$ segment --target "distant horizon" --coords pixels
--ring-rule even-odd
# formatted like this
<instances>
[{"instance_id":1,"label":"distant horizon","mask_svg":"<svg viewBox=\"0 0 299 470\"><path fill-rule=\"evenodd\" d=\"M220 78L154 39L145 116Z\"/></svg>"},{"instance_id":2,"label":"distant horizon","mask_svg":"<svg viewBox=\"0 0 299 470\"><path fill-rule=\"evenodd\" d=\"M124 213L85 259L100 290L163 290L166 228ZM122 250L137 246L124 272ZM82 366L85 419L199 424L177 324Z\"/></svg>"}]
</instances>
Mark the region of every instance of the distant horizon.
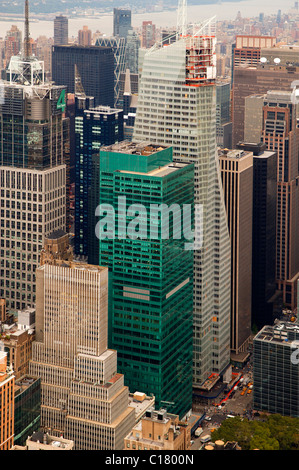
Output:
<instances>
[{"instance_id":1,"label":"distant horizon","mask_svg":"<svg viewBox=\"0 0 299 470\"><path fill-rule=\"evenodd\" d=\"M191 5L188 1L187 19L197 23L216 15L216 21L234 20L239 10L242 17L252 18L257 17L262 11L266 16L276 14L279 8L285 14L294 4L294 0L290 0L281 7L281 0L262 0L244 0L238 1L228 0L224 0L220 3L214 3ZM99 31L108 36L112 35L113 29L113 7L111 6L110 11L98 15L92 15L88 17L81 15L75 17L69 18L69 37L75 37L83 25L87 25L93 32ZM171 10L152 12L132 13L132 27L137 28L142 25L142 21L151 20L158 28L163 27L172 28L176 26L177 12L173 7ZM50 38L54 36L54 32L53 19L58 12L52 15L48 15L46 20L42 19L30 19L30 37L35 39L42 35ZM1 19L4 15L0 13L0 26L1 36L5 36L12 24L16 25L24 33L24 22L22 17L5 19Z\"/></svg>"}]
</instances>

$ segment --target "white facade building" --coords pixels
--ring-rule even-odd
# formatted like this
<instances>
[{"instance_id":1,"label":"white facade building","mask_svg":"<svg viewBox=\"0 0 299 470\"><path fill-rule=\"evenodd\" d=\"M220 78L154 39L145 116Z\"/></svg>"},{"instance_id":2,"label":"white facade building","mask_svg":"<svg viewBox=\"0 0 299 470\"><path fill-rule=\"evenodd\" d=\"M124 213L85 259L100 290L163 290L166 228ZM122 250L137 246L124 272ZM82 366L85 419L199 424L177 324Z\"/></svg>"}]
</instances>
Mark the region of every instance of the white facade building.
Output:
<instances>
[{"instance_id":1,"label":"white facade building","mask_svg":"<svg viewBox=\"0 0 299 470\"><path fill-rule=\"evenodd\" d=\"M201 228L203 236L202 247L194 252L194 375L193 379L194 387L202 385L212 372L220 374L228 367L230 360L230 241L228 229L219 168L216 141L216 68L215 39L212 22L208 21L199 31L183 36L170 45L164 46L157 44L144 55L140 80L138 106L133 137L133 141L149 141L173 146L174 160L195 163L195 203L203 206L203 223Z\"/></svg>"}]
</instances>

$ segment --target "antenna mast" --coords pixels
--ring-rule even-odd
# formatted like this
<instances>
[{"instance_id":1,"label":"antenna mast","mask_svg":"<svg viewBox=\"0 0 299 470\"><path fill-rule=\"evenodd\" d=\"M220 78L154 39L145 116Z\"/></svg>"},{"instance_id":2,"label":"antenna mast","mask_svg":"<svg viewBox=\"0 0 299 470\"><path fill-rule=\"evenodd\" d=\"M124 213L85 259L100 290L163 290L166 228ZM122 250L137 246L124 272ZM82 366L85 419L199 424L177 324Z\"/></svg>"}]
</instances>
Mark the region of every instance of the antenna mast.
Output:
<instances>
[{"instance_id":1,"label":"antenna mast","mask_svg":"<svg viewBox=\"0 0 299 470\"><path fill-rule=\"evenodd\" d=\"M177 33L178 39L181 35L183 38L186 34L187 30L187 0L179 0L178 6L177 17Z\"/></svg>"},{"instance_id":2,"label":"antenna mast","mask_svg":"<svg viewBox=\"0 0 299 470\"><path fill-rule=\"evenodd\" d=\"M24 48L24 52L25 58L29 58L30 56L30 42L29 23L29 0L25 0L25 29Z\"/></svg>"}]
</instances>

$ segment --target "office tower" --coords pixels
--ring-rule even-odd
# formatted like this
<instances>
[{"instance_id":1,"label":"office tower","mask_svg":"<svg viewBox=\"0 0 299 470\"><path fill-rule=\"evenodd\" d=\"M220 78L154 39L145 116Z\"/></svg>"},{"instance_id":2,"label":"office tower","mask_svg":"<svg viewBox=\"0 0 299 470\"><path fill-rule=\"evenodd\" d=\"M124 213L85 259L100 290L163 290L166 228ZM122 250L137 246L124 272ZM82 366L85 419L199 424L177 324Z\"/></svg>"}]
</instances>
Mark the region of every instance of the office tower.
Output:
<instances>
[{"instance_id":1,"label":"office tower","mask_svg":"<svg viewBox=\"0 0 299 470\"><path fill-rule=\"evenodd\" d=\"M83 26L83 29L78 31L78 44L82 46L91 46L92 42L92 33L88 26Z\"/></svg>"},{"instance_id":2,"label":"office tower","mask_svg":"<svg viewBox=\"0 0 299 470\"><path fill-rule=\"evenodd\" d=\"M38 254L42 247L46 235L57 229L66 229L66 210L67 200L66 189L68 169L66 164L67 146L68 120L64 118L65 102L65 87L44 82L43 63L27 53L30 49L29 41L28 12L27 7L24 54L12 57L7 73L9 80L3 82L3 101L0 105L1 134L0 161L0 182L1 186L0 199L1 212L0 287L0 296L7 299L7 308L16 311L34 305L36 289L35 282L35 270L38 264Z\"/></svg>"},{"instance_id":3,"label":"office tower","mask_svg":"<svg viewBox=\"0 0 299 470\"><path fill-rule=\"evenodd\" d=\"M32 360L30 364L30 373L41 378L42 401L41 406L41 426L42 430L51 429L51 434L73 440L75 450L121 450L123 446L123 439L135 423L135 412L133 408L128 407L128 389L124 385L124 377L117 372L117 351L107 349L108 305L108 269L68 260L56 253L58 246L60 254L63 247L70 248L66 243L67 235L59 232L53 234L46 245L42 264L37 270L37 282L36 341L33 346Z\"/></svg>"},{"instance_id":4,"label":"office tower","mask_svg":"<svg viewBox=\"0 0 299 470\"><path fill-rule=\"evenodd\" d=\"M132 29L131 22L131 10L118 8L114 8L113 11L113 36L116 37L126 38L130 29Z\"/></svg>"},{"instance_id":5,"label":"office tower","mask_svg":"<svg viewBox=\"0 0 299 470\"><path fill-rule=\"evenodd\" d=\"M122 231L121 223L115 229L115 239L105 239L105 234L98 240L94 252L98 251L98 264L108 266L110 283L109 290L109 342L112 348L118 350L118 362L120 371L125 375L125 379L130 391L141 390L148 395L154 394L158 408L162 406L182 417L190 410L192 402L192 302L193 252L185 248L183 233L180 239L174 233L174 227L181 224L176 215L169 217L169 239L167 239L167 231L158 214L158 220L140 228L141 234L136 236ZM172 147L144 143L125 142L100 149L97 180L93 184L99 188L98 205L110 204L119 219L123 213L125 227L134 225L130 211L132 207L143 205L149 215L152 205L166 204L167 208L175 203L181 212L184 204L189 206L191 215L193 208L194 177L193 165L172 162ZM158 228L154 235L146 232L150 225Z\"/></svg>"},{"instance_id":6,"label":"office tower","mask_svg":"<svg viewBox=\"0 0 299 470\"><path fill-rule=\"evenodd\" d=\"M247 359L249 354L248 349L251 330L251 280L252 272L251 268L252 254L252 213L253 181L253 153L241 150L225 151L219 151L219 159L228 224L231 242L231 356L232 360L241 363Z\"/></svg>"},{"instance_id":7,"label":"office tower","mask_svg":"<svg viewBox=\"0 0 299 470\"><path fill-rule=\"evenodd\" d=\"M233 147L245 140L244 131L245 98L250 95L257 94L263 94L270 90L282 90L286 91L290 90L292 82L299 78L299 68L297 59L299 48L298 46L272 46L262 47L259 52L260 58L256 66L253 64L234 66L234 73L232 93L232 108L233 136L232 143ZM268 38L269 44L272 44Z\"/></svg>"},{"instance_id":8,"label":"office tower","mask_svg":"<svg viewBox=\"0 0 299 470\"><path fill-rule=\"evenodd\" d=\"M101 147L122 141L124 136L123 110L101 106L93 107L93 98L88 98L84 93L76 96L75 127L76 156L75 171L75 229L74 250L77 255L88 257L88 240L89 236L88 217L89 190L91 185L92 175L92 157L94 153L98 153Z\"/></svg>"},{"instance_id":9,"label":"office tower","mask_svg":"<svg viewBox=\"0 0 299 470\"><path fill-rule=\"evenodd\" d=\"M125 60L125 65L127 69L129 69L132 74L138 74L138 58L139 50L141 43L139 36L135 31L131 30L128 33L126 45Z\"/></svg>"},{"instance_id":10,"label":"office tower","mask_svg":"<svg viewBox=\"0 0 299 470\"><path fill-rule=\"evenodd\" d=\"M142 47L145 48L150 48L155 44L156 38L156 26L151 22L153 21L143 21L142 24Z\"/></svg>"},{"instance_id":11,"label":"office tower","mask_svg":"<svg viewBox=\"0 0 299 470\"><path fill-rule=\"evenodd\" d=\"M96 42L96 46L103 48L111 48L113 52L114 64L114 103L109 105L116 108L121 107L120 98L120 92L119 88L120 76L125 70L126 66L126 39L123 37L99 37ZM87 88L86 90L83 80L83 86L87 92ZM105 104L103 103L97 103L100 104Z\"/></svg>"},{"instance_id":12,"label":"office tower","mask_svg":"<svg viewBox=\"0 0 299 470\"><path fill-rule=\"evenodd\" d=\"M299 172L298 165L299 131L297 123L297 102L295 98L296 89L292 91L270 91L264 96L262 141L266 144L267 150L277 152L277 211L276 218L277 222L276 229L276 278L277 288L282 294L283 303L294 311L297 305L297 281L299 277L299 251L298 247L299 231Z\"/></svg>"},{"instance_id":13,"label":"office tower","mask_svg":"<svg viewBox=\"0 0 299 470\"><path fill-rule=\"evenodd\" d=\"M7 367L7 355L4 351L0 350L0 386L1 406L0 434L0 450L10 450L13 444L14 434L14 392L15 378L13 374L13 370Z\"/></svg>"},{"instance_id":14,"label":"office tower","mask_svg":"<svg viewBox=\"0 0 299 470\"><path fill-rule=\"evenodd\" d=\"M298 387L299 375L298 360L299 328L296 324L289 322L279 322L271 326L266 325L262 329L255 337L253 341L253 379L254 383L253 396L253 408L264 412L277 413L286 416L299 417L299 404Z\"/></svg>"},{"instance_id":15,"label":"office tower","mask_svg":"<svg viewBox=\"0 0 299 470\"><path fill-rule=\"evenodd\" d=\"M101 105L113 107L114 103L114 92L113 88L114 70L114 58L112 49L108 47L68 45L69 46L52 46L52 78L56 85L63 85L67 87L67 93L75 93L75 65L80 74L85 92L89 96L94 96L95 100L95 105Z\"/></svg>"},{"instance_id":16,"label":"office tower","mask_svg":"<svg viewBox=\"0 0 299 470\"><path fill-rule=\"evenodd\" d=\"M35 432L39 431L40 423L41 397L41 383L40 378L32 377L28 375L24 375L20 379L15 381L15 396L14 400L15 404L14 421L14 445L25 445L27 438Z\"/></svg>"},{"instance_id":17,"label":"office tower","mask_svg":"<svg viewBox=\"0 0 299 470\"><path fill-rule=\"evenodd\" d=\"M264 325L273 324L273 304L276 292L275 271L276 247L276 217L277 155L275 151L266 151L266 145L261 143L256 144L248 142L239 143L237 147L245 151L253 152L253 212L252 223L252 324L261 329Z\"/></svg>"},{"instance_id":18,"label":"office tower","mask_svg":"<svg viewBox=\"0 0 299 470\"><path fill-rule=\"evenodd\" d=\"M217 79L216 84L216 140L217 146L230 149L231 148L231 144L232 126L230 114L230 108L231 98L230 100L231 85L230 80L223 80Z\"/></svg>"},{"instance_id":19,"label":"office tower","mask_svg":"<svg viewBox=\"0 0 299 470\"><path fill-rule=\"evenodd\" d=\"M127 435L124 441L124 450L130 451L135 450L145 450L176 451L178 450L183 451L191 450L191 426L186 423L179 420L179 416L167 413L166 409L162 409L158 411L152 410L148 410L146 414L136 426L132 430L128 436Z\"/></svg>"},{"instance_id":20,"label":"office tower","mask_svg":"<svg viewBox=\"0 0 299 470\"><path fill-rule=\"evenodd\" d=\"M245 66L256 66L259 64L261 56L261 49L265 48L269 48L275 46L276 38L272 36L265 36L243 35L236 35L236 42L233 57L233 67Z\"/></svg>"},{"instance_id":21,"label":"office tower","mask_svg":"<svg viewBox=\"0 0 299 470\"><path fill-rule=\"evenodd\" d=\"M64 16L60 15L61 16L56 16L54 20L54 45L67 45L68 43L68 18Z\"/></svg>"},{"instance_id":22,"label":"office tower","mask_svg":"<svg viewBox=\"0 0 299 470\"><path fill-rule=\"evenodd\" d=\"M193 308L194 336L193 340L194 350L194 387L199 387L212 373L221 374L229 366L230 360L230 243L216 145L216 76L215 35L213 31L213 21L208 21L193 35L185 35L172 44L162 47L157 45L146 53L143 60L141 77L139 83L138 105L133 136L133 141L149 141L173 146L174 161L192 162L195 166L195 203L203 207L203 222L200 227L203 242L202 246L194 250L194 293Z\"/></svg>"}]
</instances>

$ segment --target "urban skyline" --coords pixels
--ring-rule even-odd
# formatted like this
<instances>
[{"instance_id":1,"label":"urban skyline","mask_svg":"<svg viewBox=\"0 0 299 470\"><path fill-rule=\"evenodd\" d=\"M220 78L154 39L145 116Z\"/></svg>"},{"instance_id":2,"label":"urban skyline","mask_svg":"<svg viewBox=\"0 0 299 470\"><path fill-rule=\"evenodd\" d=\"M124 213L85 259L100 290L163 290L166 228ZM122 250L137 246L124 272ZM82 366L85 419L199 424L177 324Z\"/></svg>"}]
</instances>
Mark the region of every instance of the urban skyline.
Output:
<instances>
[{"instance_id":1,"label":"urban skyline","mask_svg":"<svg viewBox=\"0 0 299 470\"><path fill-rule=\"evenodd\" d=\"M31 1L23 0L22 4L23 28L11 23L0 44L0 450L60 449L78 451L95 450L116 452L129 451L156 451L161 463L179 463L161 451L190 451L190 462L182 454L180 463L193 463L194 450L299 450L296 428L299 424L299 316L299 120L299 2L293 2L288 10L265 13L261 4L256 16L244 17L239 3L235 18L218 21L216 16L190 22L188 0L177 0L175 24L160 25L145 15L138 28L133 19L140 9L114 4L109 35L89 25L88 14L73 36L70 32L70 14L54 12L51 36L31 37ZM173 7L164 1L156 11Z\"/></svg>"}]
</instances>

